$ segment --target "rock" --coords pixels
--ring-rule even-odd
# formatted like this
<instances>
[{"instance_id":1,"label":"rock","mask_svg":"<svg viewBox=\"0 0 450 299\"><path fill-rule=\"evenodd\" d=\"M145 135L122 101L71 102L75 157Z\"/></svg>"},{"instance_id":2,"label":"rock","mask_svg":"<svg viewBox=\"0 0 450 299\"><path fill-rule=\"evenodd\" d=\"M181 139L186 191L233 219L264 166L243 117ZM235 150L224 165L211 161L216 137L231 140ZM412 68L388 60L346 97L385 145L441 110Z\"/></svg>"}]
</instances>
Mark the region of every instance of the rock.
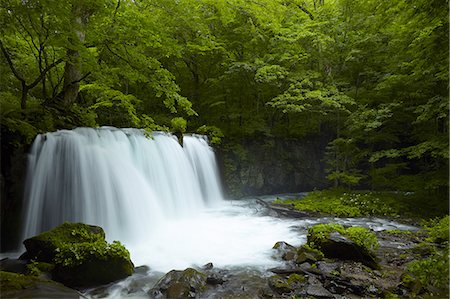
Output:
<instances>
[{"instance_id":1,"label":"rock","mask_svg":"<svg viewBox=\"0 0 450 299\"><path fill-rule=\"evenodd\" d=\"M27 239L23 242L27 251L27 258L43 262L52 262L58 252L55 250L63 244L94 242L98 240L105 240L105 233L101 227L89 225L81 223L71 223L67 222L49 231L40 234L31 238Z\"/></svg>"},{"instance_id":2,"label":"rock","mask_svg":"<svg viewBox=\"0 0 450 299\"><path fill-rule=\"evenodd\" d=\"M280 257L284 260L289 261L295 260L297 256L295 247L283 241L278 241L273 247L276 251L276 257Z\"/></svg>"},{"instance_id":3,"label":"rock","mask_svg":"<svg viewBox=\"0 0 450 299\"><path fill-rule=\"evenodd\" d=\"M210 262L208 263L203 266L202 267L203 270L209 270L213 269L214 266L213 263Z\"/></svg>"},{"instance_id":4,"label":"rock","mask_svg":"<svg viewBox=\"0 0 450 299\"><path fill-rule=\"evenodd\" d=\"M134 269L133 263L131 262L129 253L121 243L115 241L111 244L108 244L105 239L105 234L102 228L80 223L65 223L55 228L24 241L29 258L37 262L44 262L53 264L54 268L51 272L53 279L60 282L70 287L89 287L109 283L126 277L132 274Z\"/></svg>"},{"instance_id":5,"label":"rock","mask_svg":"<svg viewBox=\"0 0 450 299\"><path fill-rule=\"evenodd\" d=\"M334 298L334 295L326 289L320 284L315 284L317 285L309 285L306 290L307 294L316 298Z\"/></svg>"},{"instance_id":6,"label":"rock","mask_svg":"<svg viewBox=\"0 0 450 299\"><path fill-rule=\"evenodd\" d=\"M318 261L323 259L324 256L323 253L316 249L313 249L307 245L300 247L297 251L296 264L301 264L305 262L314 263Z\"/></svg>"},{"instance_id":7,"label":"rock","mask_svg":"<svg viewBox=\"0 0 450 299\"><path fill-rule=\"evenodd\" d=\"M199 293L205 289L207 281L207 276L203 273L191 268L188 268L183 271L176 270L172 270L159 280L156 285L153 289L149 291L149 296L155 296L155 294L164 294L168 298L195 298Z\"/></svg>"},{"instance_id":8,"label":"rock","mask_svg":"<svg viewBox=\"0 0 450 299\"><path fill-rule=\"evenodd\" d=\"M326 275L333 275L337 272L338 274L339 270L339 263L334 263L324 262L322 261L317 263L318 267L318 270L322 273Z\"/></svg>"},{"instance_id":9,"label":"rock","mask_svg":"<svg viewBox=\"0 0 450 299\"><path fill-rule=\"evenodd\" d=\"M73 299L86 298L75 290L68 288L57 282L32 276L8 272L0 271L0 292L2 298L56 298L66 298L68 299L75 298Z\"/></svg>"},{"instance_id":10,"label":"rock","mask_svg":"<svg viewBox=\"0 0 450 299\"><path fill-rule=\"evenodd\" d=\"M27 267L27 262L23 260L17 259L13 259L5 258L0 261L0 270L3 271L18 273L22 274L26 274L28 270Z\"/></svg>"},{"instance_id":11,"label":"rock","mask_svg":"<svg viewBox=\"0 0 450 299\"><path fill-rule=\"evenodd\" d=\"M210 285L217 285L222 284L226 281L223 278L216 273L212 273L207 276L206 283Z\"/></svg>"},{"instance_id":12,"label":"rock","mask_svg":"<svg viewBox=\"0 0 450 299\"><path fill-rule=\"evenodd\" d=\"M268 281L270 288L280 294L287 293L289 293L294 290L293 289L289 284L286 279L278 275L273 276L269 277L269 281Z\"/></svg>"},{"instance_id":13,"label":"rock","mask_svg":"<svg viewBox=\"0 0 450 299\"><path fill-rule=\"evenodd\" d=\"M320 248L324 255L329 258L335 258L339 259L348 260L358 261L370 267L375 269L379 268L378 264L375 258L366 250L362 247L358 245L354 242L345 237L338 232L333 232L329 234L328 238L320 243Z\"/></svg>"}]
</instances>

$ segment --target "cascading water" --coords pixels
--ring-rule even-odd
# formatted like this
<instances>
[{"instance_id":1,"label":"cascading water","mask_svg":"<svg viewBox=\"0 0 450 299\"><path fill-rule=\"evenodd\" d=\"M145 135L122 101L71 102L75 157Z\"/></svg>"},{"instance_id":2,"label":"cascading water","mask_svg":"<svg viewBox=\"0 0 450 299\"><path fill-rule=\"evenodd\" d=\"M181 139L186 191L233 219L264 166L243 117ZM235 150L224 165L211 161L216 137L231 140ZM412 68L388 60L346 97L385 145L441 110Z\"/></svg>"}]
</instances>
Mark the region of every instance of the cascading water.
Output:
<instances>
[{"instance_id":1,"label":"cascading water","mask_svg":"<svg viewBox=\"0 0 450 299\"><path fill-rule=\"evenodd\" d=\"M306 228L315 223L331 221L324 219L285 219L267 216L262 206L255 205L253 201L227 201L223 199L214 153L202 136L184 136L184 147L180 146L176 138L168 134L154 133L153 138L148 138L141 130L104 127L99 129L81 128L38 135L30 152L25 202L23 239L52 228L66 221L94 224L104 228L108 241L119 240L130 250L131 257L136 266L149 264L153 274L213 262L216 267L265 269L279 265L280 261L272 258L272 246L278 241L285 241L295 246L306 241ZM349 225L359 225L379 227L392 225L383 220L379 221L364 219L359 222L345 221Z\"/></svg>"},{"instance_id":2,"label":"cascading water","mask_svg":"<svg viewBox=\"0 0 450 299\"><path fill-rule=\"evenodd\" d=\"M216 169L214 153L202 136L184 136L184 148L179 145L176 138L167 134L155 133L152 139L147 137L142 131L135 129L119 129L103 127L99 129L87 128L78 128L70 131L64 130L37 136L30 153L27 185L24 238L31 236L54 227L65 221L80 222L99 225L105 229L108 239L132 243L146 236L151 235L151 231L162 226L171 219L186 216L192 217L206 206L213 205L223 200L221 189Z\"/></svg>"}]
</instances>

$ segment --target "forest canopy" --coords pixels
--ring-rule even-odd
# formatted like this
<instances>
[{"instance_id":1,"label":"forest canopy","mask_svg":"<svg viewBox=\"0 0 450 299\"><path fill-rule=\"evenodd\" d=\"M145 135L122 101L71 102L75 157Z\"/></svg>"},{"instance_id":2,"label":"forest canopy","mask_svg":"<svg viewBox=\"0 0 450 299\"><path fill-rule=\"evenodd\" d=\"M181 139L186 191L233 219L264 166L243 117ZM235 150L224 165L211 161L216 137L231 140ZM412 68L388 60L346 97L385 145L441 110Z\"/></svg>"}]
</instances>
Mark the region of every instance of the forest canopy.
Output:
<instances>
[{"instance_id":1,"label":"forest canopy","mask_svg":"<svg viewBox=\"0 0 450 299\"><path fill-rule=\"evenodd\" d=\"M2 133L16 133L22 143L30 143L37 133L79 126L97 126L136 127L151 130L169 130L181 126L184 130L209 134L218 142L221 135L231 139L251 137L303 138L315 134L330 135L327 153L328 177L337 186L364 186L374 189L404 190L439 195L448 193L448 130L449 110L448 67L448 0L387 1L352 0L133 0L2 0L0 10L0 96Z\"/></svg>"}]
</instances>

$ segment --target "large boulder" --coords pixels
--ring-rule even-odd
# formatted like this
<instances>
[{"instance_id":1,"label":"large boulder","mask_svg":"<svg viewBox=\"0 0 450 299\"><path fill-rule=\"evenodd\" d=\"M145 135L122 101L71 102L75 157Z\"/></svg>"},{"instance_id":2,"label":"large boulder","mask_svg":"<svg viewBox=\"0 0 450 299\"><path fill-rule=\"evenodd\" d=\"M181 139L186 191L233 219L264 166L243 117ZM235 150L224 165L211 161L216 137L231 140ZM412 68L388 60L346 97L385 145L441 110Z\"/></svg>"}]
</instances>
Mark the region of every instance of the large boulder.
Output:
<instances>
[{"instance_id":1,"label":"large boulder","mask_svg":"<svg viewBox=\"0 0 450 299\"><path fill-rule=\"evenodd\" d=\"M196 270L192 268L188 268L183 271L177 270L173 270L167 273L164 277L159 280L154 288L149 292L150 296L160 298L160 297L171 298L196 298L199 294L199 292L203 291L206 287L207 279L207 275Z\"/></svg>"},{"instance_id":2,"label":"large boulder","mask_svg":"<svg viewBox=\"0 0 450 299\"><path fill-rule=\"evenodd\" d=\"M51 273L53 279L71 287L87 287L109 283L127 277L133 273L134 267L130 259L130 255L126 248L119 242L115 241L111 244L108 244L105 239L105 234L102 228L80 223L66 223L60 226L24 241L27 252L26 256L32 261L51 263L54 267Z\"/></svg>"},{"instance_id":3,"label":"large boulder","mask_svg":"<svg viewBox=\"0 0 450 299\"><path fill-rule=\"evenodd\" d=\"M336 224L320 224L309 228L307 238L309 246L318 249L324 253L325 257L357 261L375 269L379 268L379 266L375 254L375 250L379 245L376 236L370 230L360 227L353 227L346 229L340 225Z\"/></svg>"}]
</instances>

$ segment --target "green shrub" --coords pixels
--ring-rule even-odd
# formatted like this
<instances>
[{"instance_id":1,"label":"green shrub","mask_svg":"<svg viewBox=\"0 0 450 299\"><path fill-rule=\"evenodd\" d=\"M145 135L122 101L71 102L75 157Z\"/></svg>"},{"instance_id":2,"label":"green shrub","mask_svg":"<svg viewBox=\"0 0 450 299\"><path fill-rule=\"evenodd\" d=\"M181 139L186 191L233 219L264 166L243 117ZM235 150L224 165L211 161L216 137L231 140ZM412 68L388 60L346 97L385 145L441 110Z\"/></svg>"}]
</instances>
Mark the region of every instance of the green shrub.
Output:
<instances>
[{"instance_id":1,"label":"green shrub","mask_svg":"<svg viewBox=\"0 0 450 299\"><path fill-rule=\"evenodd\" d=\"M448 294L449 272L448 247L445 253L436 253L424 259L413 261L407 264L406 270L402 280L404 284L419 293L422 288L428 289L429 292L435 292L434 288L443 289L443 292Z\"/></svg>"},{"instance_id":2,"label":"green shrub","mask_svg":"<svg viewBox=\"0 0 450 299\"><path fill-rule=\"evenodd\" d=\"M187 126L187 122L184 118L180 117L176 117L171 120L171 124L173 132L178 132L182 133L186 132Z\"/></svg>"},{"instance_id":3,"label":"green shrub","mask_svg":"<svg viewBox=\"0 0 450 299\"><path fill-rule=\"evenodd\" d=\"M428 241L436 243L448 243L449 239L449 217L448 215L444 217L439 219L439 218L434 219L429 221L429 222L424 224L424 228L427 232L429 236L426 241Z\"/></svg>"}]
</instances>

